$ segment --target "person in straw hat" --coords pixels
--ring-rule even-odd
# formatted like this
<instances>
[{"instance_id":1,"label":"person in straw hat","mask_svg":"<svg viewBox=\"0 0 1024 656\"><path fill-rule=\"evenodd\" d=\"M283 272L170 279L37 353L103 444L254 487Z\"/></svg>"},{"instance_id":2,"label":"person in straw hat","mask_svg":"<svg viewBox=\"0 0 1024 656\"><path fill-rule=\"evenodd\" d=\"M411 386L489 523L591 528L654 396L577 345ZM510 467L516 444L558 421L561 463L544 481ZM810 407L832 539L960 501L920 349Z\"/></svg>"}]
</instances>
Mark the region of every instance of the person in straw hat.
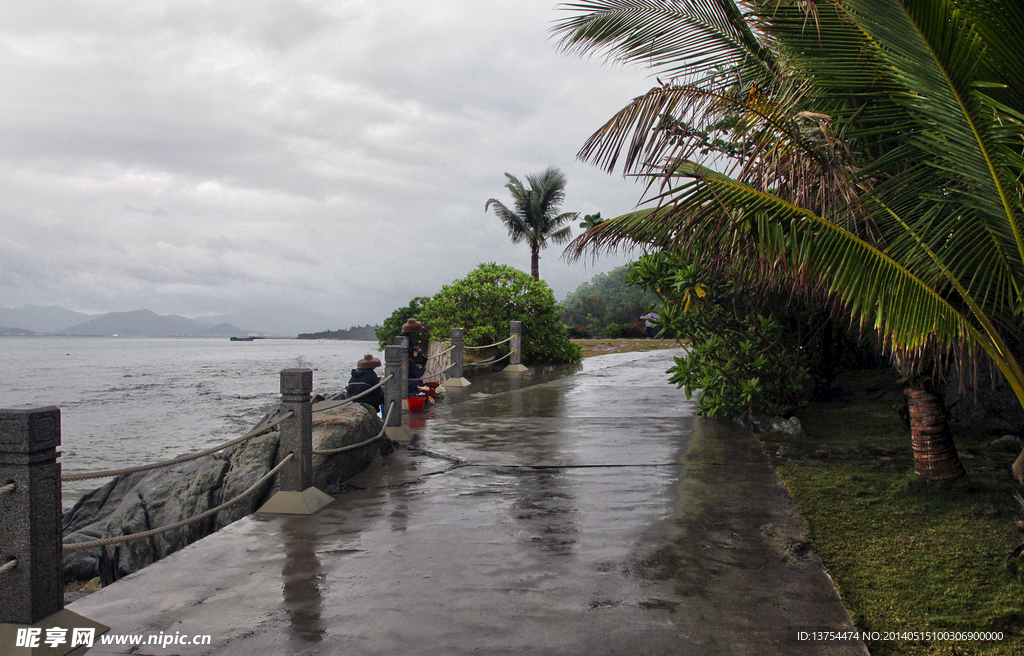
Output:
<instances>
[{"instance_id":1,"label":"person in straw hat","mask_svg":"<svg viewBox=\"0 0 1024 656\"><path fill-rule=\"evenodd\" d=\"M409 346L409 353L410 367L417 365L425 367L427 363L427 358L422 349L421 338L419 334L424 328L423 324L414 318L410 318L403 324L401 335L407 338L407 342Z\"/></svg>"},{"instance_id":2,"label":"person in straw hat","mask_svg":"<svg viewBox=\"0 0 1024 656\"><path fill-rule=\"evenodd\" d=\"M370 354L366 354L363 359L358 361L355 369L351 370L351 376L346 389L346 398L351 398L368 390L381 381L373 369L381 366L381 361ZM359 398L358 402L365 403L376 408L382 408L384 401L383 388L378 388Z\"/></svg>"}]
</instances>

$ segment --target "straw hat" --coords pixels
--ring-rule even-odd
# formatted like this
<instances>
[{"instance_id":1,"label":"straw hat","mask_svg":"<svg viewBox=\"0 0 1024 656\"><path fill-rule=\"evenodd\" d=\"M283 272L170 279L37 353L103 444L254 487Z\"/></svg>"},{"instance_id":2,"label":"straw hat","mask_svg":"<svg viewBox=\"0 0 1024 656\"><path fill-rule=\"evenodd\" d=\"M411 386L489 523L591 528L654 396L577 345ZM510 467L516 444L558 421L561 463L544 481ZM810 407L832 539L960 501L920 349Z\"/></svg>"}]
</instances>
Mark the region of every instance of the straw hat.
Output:
<instances>
[{"instance_id":1,"label":"straw hat","mask_svg":"<svg viewBox=\"0 0 1024 656\"><path fill-rule=\"evenodd\" d=\"M381 361L370 354L366 354L363 359L357 362L357 369L373 369L381 366Z\"/></svg>"}]
</instances>

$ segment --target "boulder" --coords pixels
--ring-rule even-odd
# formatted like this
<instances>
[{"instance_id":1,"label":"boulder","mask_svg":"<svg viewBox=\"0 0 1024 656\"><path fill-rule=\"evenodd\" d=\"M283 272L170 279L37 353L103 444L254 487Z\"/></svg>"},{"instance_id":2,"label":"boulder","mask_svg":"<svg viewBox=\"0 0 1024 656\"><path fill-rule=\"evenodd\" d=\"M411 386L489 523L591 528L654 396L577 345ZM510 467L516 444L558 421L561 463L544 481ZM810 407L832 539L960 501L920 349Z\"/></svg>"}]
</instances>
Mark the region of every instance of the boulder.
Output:
<instances>
[{"instance_id":1,"label":"boulder","mask_svg":"<svg viewBox=\"0 0 1024 656\"><path fill-rule=\"evenodd\" d=\"M1021 451L1023 445L1020 439L1016 435L1008 434L990 442L988 446L994 450L1012 453L1017 453Z\"/></svg>"},{"instance_id":2,"label":"boulder","mask_svg":"<svg viewBox=\"0 0 1024 656\"><path fill-rule=\"evenodd\" d=\"M755 414L750 416L742 415L736 417L732 420L737 424L756 434L769 433L773 432L793 436L803 435L805 431L798 417L788 418Z\"/></svg>"},{"instance_id":3,"label":"boulder","mask_svg":"<svg viewBox=\"0 0 1024 656\"><path fill-rule=\"evenodd\" d=\"M370 405L355 403L349 405L317 415L318 420L314 422L312 440L314 450L330 450L364 442L376 436L384 425ZM379 440L370 444L338 454L326 456L314 455L312 460L314 484L318 489L331 493L341 489L344 482L392 452L393 448L388 440Z\"/></svg>"},{"instance_id":4,"label":"boulder","mask_svg":"<svg viewBox=\"0 0 1024 656\"><path fill-rule=\"evenodd\" d=\"M119 476L86 494L63 515L64 543L78 543L145 531L193 517L236 497L265 475L276 463L280 434L275 430L225 450L174 466ZM249 497L201 521L144 539L134 540L103 548L97 547L64 553L64 580L88 580L102 574L104 584L135 571L255 511L274 491L275 482L271 480ZM314 414L313 449L327 450L364 442L378 434L382 426L381 421L366 405L352 404ZM313 457L314 485L329 494L337 492L347 479L377 462L393 450L393 442L383 439L339 454Z\"/></svg>"}]
</instances>

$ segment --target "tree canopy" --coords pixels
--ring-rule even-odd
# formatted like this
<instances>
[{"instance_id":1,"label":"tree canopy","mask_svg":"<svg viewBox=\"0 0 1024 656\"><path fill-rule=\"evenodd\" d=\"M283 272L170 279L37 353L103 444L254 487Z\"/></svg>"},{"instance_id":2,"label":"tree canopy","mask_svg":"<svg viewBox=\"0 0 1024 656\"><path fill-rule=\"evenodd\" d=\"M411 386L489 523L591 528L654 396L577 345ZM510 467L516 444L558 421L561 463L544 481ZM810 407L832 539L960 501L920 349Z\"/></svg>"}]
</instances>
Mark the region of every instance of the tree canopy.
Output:
<instances>
[{"instance_id":1,"label":"tree canopy","mask_svg":"<svg viewBox=\"0 0 1024 656\"><path fill-rule=\"evenodd\" d=\"M660 301L655 293L629 285L626 280L627 266L622 266L607 273L599 274L570 293L561 304L563 317L570 326L580 326L595 336L604 337L609 326L631 326L653 306Z\"/></svg>"}]
</instances>

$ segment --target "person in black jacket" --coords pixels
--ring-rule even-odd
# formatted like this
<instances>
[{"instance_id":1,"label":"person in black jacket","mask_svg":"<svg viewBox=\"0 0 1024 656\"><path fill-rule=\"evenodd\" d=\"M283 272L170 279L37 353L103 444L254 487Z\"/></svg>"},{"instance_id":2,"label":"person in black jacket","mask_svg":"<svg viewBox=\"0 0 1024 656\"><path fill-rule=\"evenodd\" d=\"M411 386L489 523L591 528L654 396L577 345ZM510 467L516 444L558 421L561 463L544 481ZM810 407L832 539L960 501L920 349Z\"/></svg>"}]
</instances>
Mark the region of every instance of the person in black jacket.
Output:
<instances>
[{"instance_id":1,"label":"person in black jacket","mask_svg":"<svg viewBox=\"0 0 1024 656\"><path fill-rule=\"evenodd\" d=\"M367 353L363 359L357 362L356 369L352 370L350 379L346 389L346 398L351 398L370 389L381 381L373 369L381 366L380 360ZM384 393L382 388L378 388L356 400L380 409L384 403Z\"/></svg>"}]
</instances>

